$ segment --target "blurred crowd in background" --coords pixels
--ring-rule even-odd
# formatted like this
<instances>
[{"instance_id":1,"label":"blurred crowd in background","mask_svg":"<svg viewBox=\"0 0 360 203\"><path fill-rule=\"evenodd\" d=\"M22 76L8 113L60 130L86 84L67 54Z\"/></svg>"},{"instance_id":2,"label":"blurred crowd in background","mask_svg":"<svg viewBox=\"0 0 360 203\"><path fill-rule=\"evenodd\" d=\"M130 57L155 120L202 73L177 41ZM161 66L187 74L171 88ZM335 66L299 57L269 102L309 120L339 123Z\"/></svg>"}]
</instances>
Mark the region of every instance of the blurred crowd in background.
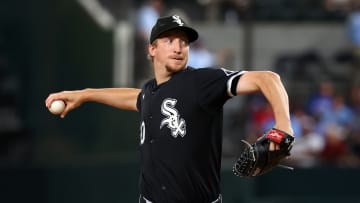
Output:
<instances>
[{"instance_id":1,"label":"blurred crowd in background","mask_svg":"<svg viewBox=\"0 0 360 203\"><path fill-rule=\"evenodd\" d=\"M289 89L289 95L292 119L296 140L289 163L301 167L314 167L324 165L344 167L360 167L360 0L221 0L173 1L157 0L138 0L131 3L134 10L128 18L133 20L136 28L135 35L135 49L134 72L136 84L140 85L145 79L151 76L150 64L147 58L146 47L151 29L158 17L175 13L181 15L187 21L191 23L196 22L218 23L236 25L250 25L254 22L318 22L343 24L349 41L348 49L338 52L332 59L338 64L346 64L349 69L348 74L342 75L335 73L326 66L326 59L322 58L321 53L310 50L303 54L291 55L284 52L282 56L273 59L273 70L280 75ZM273 119L271 109L265 99L260 95L246 96L238 109L227 112L225 120L230 122L224 126L231 126L227 131L235 131L238 136L235 143L225 132L224 143L224 157L230 157L236 155L237 144L239 139L246 139L251 142L261 135L265 130L273 126ZM18 90L20 81L16 76L16 72L11 72L11 65L6 38L13 35L5 30L1 30L0 35L0 132L22 131L22 117L18 115L16 99L19 94ZM206 44L201 38L190 47L190 56L189 65L198 68L212 66L219 67L225 64L229 57L237 57L226 51L209 50ZM20 145L10 153L6 143L1 143L0 150L5 154L12 154L16 158L16 154L24 154L27 149L26 145ZM113 15L124 16L116 8L120 1L113 0L98 0L108 9L113 11ZM300 97L296 92L302 83L312 84ZM6 133L6 136L14 137L18 134ZM249 65L246 57L243 65ZM27 144L26 139L17 139Z\"/></svg>"}]
</instances>

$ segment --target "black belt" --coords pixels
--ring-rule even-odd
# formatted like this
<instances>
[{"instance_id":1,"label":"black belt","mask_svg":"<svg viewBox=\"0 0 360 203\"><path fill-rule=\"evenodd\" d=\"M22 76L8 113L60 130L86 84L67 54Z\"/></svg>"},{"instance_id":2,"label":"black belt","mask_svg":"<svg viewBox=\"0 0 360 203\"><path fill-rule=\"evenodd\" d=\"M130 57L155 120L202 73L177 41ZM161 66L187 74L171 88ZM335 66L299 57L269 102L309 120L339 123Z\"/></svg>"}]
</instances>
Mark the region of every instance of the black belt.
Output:
<instances>
[{"instance_id":1,"label":"black belt","mask_svg":"<svg viewBox=\"0 0 360 203\"><path fill-rule=\"evenodd\" d=\"M139 198L139 203L155 203L151 201L142 195L140 195ZM222 198L221 194L219 194L218 198L215 200L209 203L222 203Z\"/></svg>"}]
</instances>

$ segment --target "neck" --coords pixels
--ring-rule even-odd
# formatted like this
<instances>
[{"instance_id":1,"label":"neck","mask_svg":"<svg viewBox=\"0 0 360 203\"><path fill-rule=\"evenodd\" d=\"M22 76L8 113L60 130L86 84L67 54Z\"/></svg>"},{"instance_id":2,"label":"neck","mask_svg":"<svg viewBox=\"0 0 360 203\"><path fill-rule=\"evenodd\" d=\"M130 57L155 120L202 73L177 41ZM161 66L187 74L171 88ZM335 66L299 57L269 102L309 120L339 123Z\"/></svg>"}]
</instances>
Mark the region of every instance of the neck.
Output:
<instances>
[{"instance_id":1,"label":"neck","mask_svg":"<svg viewBox=\"0 0 360 203\"><path fill-rule=\"evenodd\" d=\"M155 73L155 78L157 85L159 85L168 81L171 77L171 75L166 75L168 76L164 75L158 74Z\"/></svg>"},{"instance_id":2,"label":"neck","mask_svg":"<svg viewBox=\"0 0 360 203\"><path fill-rule=\"evenodd\" d=\"M181 71L185 69L184 67L183 69L176 71L171 71L169 68L161 66L154 66L154 74L156 82L159 85L170 80L172 76L176 73Z\"/></svg>"}]
</instances>

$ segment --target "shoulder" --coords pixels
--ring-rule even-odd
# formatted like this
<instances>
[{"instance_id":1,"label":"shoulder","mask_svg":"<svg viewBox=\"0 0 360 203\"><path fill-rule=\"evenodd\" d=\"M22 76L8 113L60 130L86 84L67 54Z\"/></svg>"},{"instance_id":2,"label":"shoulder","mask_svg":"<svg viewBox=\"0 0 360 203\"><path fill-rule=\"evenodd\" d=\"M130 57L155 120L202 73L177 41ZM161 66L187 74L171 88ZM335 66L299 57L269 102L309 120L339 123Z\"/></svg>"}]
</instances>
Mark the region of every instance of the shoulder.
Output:
<instances>
[{"instance_id":1,"label":"shoulder","mask_svg":"<svg viewBox=\"0 0 360 203\"><path fill-rule=\"evenodd\" d=\"M150 91L155 87L155 83L156 85L155 79L151 79L147 81L146 81L142 84L139 86L141 87L140 90L139 95L145 94L145 93Z\"/></svg>"},{"instance_id":2,"label":"shoulder","mask_svg":"<svg viewBox=\"0 0 360 203\"><path fill-rule=\"evenodd\" d=\"M153 86L155 83L155 79L151 79L147 81L142 85L141 90L143 90L148 89L148 88Z\"/></svg>"},{"instance_id":3,"label":"shoulder","mask_svg":"<svg viewBox=\"0 0 360 203\"><path fill-rule=\"evenodd\" d=\"M218 67L212 67L198 68L194 68L189 66L186 70L186 72L193 74L211 74L218 73L222 71L222 68Z\"/></svg>"},{"instance_id":4,"label":"shoulder","mask_svg":"<svg viewBox=\"0 0 360 203\"><path fill-rule=\"evenodd\" d=\"M227 68L219 67L205 67L207 68L193 69L193 71L194 73L200 76L209 77L209 76L222 77L231 77L235 75L240 75L244 73L246 71L240 70L231 70Z\"/></svg>"}]
</instances>

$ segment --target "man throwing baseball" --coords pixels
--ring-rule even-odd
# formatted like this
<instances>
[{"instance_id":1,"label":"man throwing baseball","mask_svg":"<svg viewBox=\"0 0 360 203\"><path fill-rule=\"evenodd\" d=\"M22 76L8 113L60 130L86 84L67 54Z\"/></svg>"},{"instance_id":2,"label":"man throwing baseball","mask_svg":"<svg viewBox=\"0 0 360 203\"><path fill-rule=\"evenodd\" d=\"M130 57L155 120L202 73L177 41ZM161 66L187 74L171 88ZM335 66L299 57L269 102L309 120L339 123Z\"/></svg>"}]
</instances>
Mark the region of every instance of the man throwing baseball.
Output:
<instances>
[{"instance_id":1,"label":"man throwing baseball","mask_svg":"<svg viewBox=\"0 0 360 203\"><path fill-rule=\"evenodd\" d=\"M276 125L260 139L269 156L263 157L251 156L252 165L242 165L243 156L234 168L239 176L257 176L277 165L279 160L287 155L283 156L278 160L273 159L285 146L287 154L290 150L293 139L293 132L290 121L288 97L279 76L275 73L268 71L232 71L221 68L210 68L196 69L187 66L189 50L189 44L198 38L198 32L189 26L177 15L159 18L152 30L149 41L148 52L153 64L155 78L147 82L142 89L128 88L87 89L72 91L66 91L50 94L45 102L48 108L54 100L63 100L66 104L66 108L61 114L62 119L72 110L78 107L85 102L97 102L120 109L138 111L141 119L139 125L140 132L139 139L141 154L141 168L139 186L140 195L139 202L152 203L171 203L175 202L198 203L221 203L220 175L222 144L222 111L224 103L229 99L235 96L257 92L261 92L267 99L273 110ZM253 144L251 149L258 149L261 144Z\"/></svg>"}]
</instances>

